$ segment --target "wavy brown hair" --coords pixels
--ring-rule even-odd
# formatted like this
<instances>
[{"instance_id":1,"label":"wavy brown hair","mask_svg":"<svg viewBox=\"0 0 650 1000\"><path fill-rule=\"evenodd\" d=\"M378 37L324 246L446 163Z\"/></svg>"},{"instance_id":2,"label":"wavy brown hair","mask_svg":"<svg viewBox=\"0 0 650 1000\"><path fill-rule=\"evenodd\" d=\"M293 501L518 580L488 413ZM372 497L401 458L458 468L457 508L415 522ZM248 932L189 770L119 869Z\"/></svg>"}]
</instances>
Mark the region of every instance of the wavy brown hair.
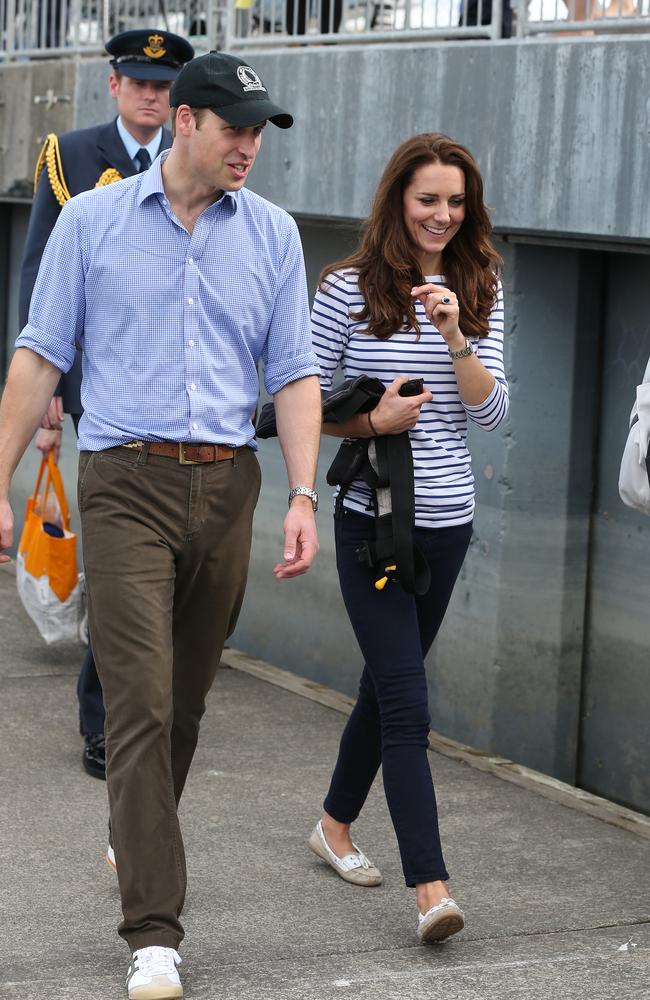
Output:
<instances>
[{"instance_id":1,"label":"wavy brown hair","mask_svg":"<svg viewBox=\"0 0 650 1000\"><path fill-rule=\"evenodd\" d=\"M358 271L358 283L365 304L359 312L352 314L354 319L367 321L367 333L386 340L397 331L413 328L420 334L411 287L422 284L423 277L418 250L407 230L404 221L403 194L419 167L436 163L460 167L465 177L465 218L459 230L443 251L443 264L446 281L458 297L463 334L473 337L483 337L489 334L488 318L496 298L498 276L502 262L490 239L492 227L483 199L483 182L475 160L466 148L444 134L427 133L417 135L401 144L390 158L377 187L370 215L364 225L359 247L346 258L326 267L319 276L319 286L323 289L332 284L332 273L348 267Z\"/></svg>"}]
</instances>

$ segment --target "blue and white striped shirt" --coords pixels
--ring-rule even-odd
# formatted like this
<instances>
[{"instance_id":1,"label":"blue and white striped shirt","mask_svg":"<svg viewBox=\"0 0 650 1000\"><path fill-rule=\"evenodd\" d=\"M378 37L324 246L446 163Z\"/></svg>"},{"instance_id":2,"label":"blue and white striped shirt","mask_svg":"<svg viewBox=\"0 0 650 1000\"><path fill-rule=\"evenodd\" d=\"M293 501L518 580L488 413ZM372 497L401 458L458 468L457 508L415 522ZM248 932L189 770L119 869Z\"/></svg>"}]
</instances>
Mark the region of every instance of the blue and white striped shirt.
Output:
<instances>
[{"instance_id":1,"label":"blue and white striped shirt","mask_svg":"<svg viewBox=\"0 0 650 1000\"><path fill-rule=\"evenodd\" d=\"M272 395L292 381L320 372L309 336L309 306L301 244L295 223L287 213L247 189L227 194L203 211L190 235L173 213L163 189L161 167L166 151L143 173L114 184L78 195L65 205L48 242L33 293L28 320L15 345L33 350L65 372L73 365L76 341L83 350L82 404L79 443L80 450L102 450L132 440L183 441L255 446L252 419L259 393L257 362L263 359L266 390Z\"/></svg>"},{"instance_id":2,"label":"blue and white striped shirt","mask_svg":"<svg viewBox=\"0 0 650 1000\"><path fill-rule=\"evenodd\" d=\"M425 386L433 393L433 400L422 407L418 423L410 432L414 466L416 525L425 529L463 524L472 520L474 508L474 481L466 442L468 417L489 431L500 425L508 410L508 394L503 362L504 311L502 286L499 282L497 300L489 318L490 333L488 337L474 339L472 343L479 358L496 380L494 388L482 404L471 406L463 403L459 394L453 365L444 339L427 318L424 308L418 301L415 308L421 331L419 341L414 331L397 332L385 341L366 334L366 324L352 318L364 305L358 288L356 272L350 269L329 275L323 289L317 291L312 312L312 344L321 364L321 388L330 389L336 368L340 363L346 380L364 374L378 378L387 386L398 376L423 377ZM370 509L370 491L361 481L355 481L346 496L343 505L362 514ZM443 275L425 277L426 282L446 283Z\"/></svg>"}]
</instances>

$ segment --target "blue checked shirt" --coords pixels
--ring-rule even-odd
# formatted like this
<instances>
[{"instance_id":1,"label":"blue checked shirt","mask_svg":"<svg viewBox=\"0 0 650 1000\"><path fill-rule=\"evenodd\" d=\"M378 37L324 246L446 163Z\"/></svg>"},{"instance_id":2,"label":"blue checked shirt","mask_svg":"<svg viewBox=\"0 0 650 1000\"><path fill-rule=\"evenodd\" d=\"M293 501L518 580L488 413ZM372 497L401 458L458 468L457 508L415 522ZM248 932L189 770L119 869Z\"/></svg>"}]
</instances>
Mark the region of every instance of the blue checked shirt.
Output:
<instances>
[{"instance_id":1,"label":"blue checked shirt","mask_svg":"<svg viewBox=\"0 0 650 1000\"><path fill-rule=\"evenodd\" d=\"M64 372L72 366L77 342L83 351L82 416L79 428L79 449L98 451L133 440L221 443L229 446L254 445L253 415L259 392L257 365L262 358L266 390L273 395L290 382L320 372L311 344L308 299L302 251L296 224L287 213L246 189L226 194L202 213L190 235L174 215L162 187L162 153L147 172L106 187L78 195L65 205L45 249L30 305L29 320L15 344L33 350Z\"/></svg>"}]
</instances>

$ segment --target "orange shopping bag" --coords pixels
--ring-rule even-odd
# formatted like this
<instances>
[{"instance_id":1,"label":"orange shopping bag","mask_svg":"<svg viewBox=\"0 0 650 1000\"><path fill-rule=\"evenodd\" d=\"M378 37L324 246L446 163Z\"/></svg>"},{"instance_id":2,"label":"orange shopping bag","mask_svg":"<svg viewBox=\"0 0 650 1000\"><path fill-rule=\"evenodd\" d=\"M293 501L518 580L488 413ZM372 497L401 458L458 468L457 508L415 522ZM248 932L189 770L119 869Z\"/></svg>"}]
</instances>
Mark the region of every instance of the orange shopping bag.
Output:
<instances>
[{"instance_id":1,"label":"orange shopping bag","mask_svg":"<svg viewBox=\"0 0 650 1000\"><path fill-rule=\"evenodd\" d=\"M70 516L60 471L51 454L42 460L34 492L26 504L25 521L19 544L17 563L17 587L22 603L47 643L78 638L82 612L82 580L77 571L76 552L76 535L70 531ZM42 496L39 492L46 469L45 483Z\"/></svg>"}]
</instances>

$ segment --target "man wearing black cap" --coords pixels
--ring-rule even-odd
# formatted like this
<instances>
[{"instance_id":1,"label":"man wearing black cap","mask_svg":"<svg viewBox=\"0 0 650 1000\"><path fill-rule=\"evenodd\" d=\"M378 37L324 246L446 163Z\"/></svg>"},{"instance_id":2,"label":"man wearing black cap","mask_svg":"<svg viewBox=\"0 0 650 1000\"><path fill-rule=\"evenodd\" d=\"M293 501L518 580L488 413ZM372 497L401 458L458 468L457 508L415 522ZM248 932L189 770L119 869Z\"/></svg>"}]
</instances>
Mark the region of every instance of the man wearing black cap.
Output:
<instances>
[{"instance_id":1,"label":"man wearing black cap","mask_svg":"<svg viewBox=\"0 0 650 1000\"><path fill-rule=\"evenodd\" d=\"M105 47L111 56L112 71L109 77L109 90L117 105L118 117L110 123L67 133L60 137L48 135L39 159L35 179L36 188L23 257L19 302L19 317L21 328L27 324L31 296L45 246L63 206L69 198L89 189L111 183L146 169L161 150L171 147L171 135L163 125L169 115L169 90L181 67L193 57L195 51L185 39L168 32L148 29L127 31L111 38ZM78 684L80 727L84 740L82 763L88 774L101 779L105 777L104 710L101 687L90 646L81 667ZM81 399L81 351L77 351L74 367L62 378L35 443L45 456L53 448L57 461L61 443L61 430L64 413L71 413L76 429L83 410Z\"/></svg>"},{"instance_id":2,"label":"man wearing black cap","mask_svg":"<svg viewBox=\"0 0 650 1000\"><path fill-rule=\"evenodd\" d=\"M110 855L116 864L124 919L118 931L133 951L127 982L130 1000L166 1000L182 996L176 949L185 934L180 919L186 888L185 857L177 809L197 742L200 722L226 639L234 629L244 594L260 475L252 416L259 394L258 364L263 361L265 389L273 396L289 488L282 560L272 570L278 580L306 573L317 553L315 476L321 421L318 360L312 350L304 261L297 226L287 213L244 187L268 122L287 129L293 118L271 101L262 79L247 63L227 54L209 53L186 65L171 89L174 140L145 173L72 200L63 210L46 249L33 294L28 324L19 335L0 409L0 550L11 545L13 520L7 497L11 476L45 408L59 372L73 364L75 337L83 342L84 413L80 425L79 496L91 632L106 704L107 778L112 840Z\"/></svg>"}]
</instances>

